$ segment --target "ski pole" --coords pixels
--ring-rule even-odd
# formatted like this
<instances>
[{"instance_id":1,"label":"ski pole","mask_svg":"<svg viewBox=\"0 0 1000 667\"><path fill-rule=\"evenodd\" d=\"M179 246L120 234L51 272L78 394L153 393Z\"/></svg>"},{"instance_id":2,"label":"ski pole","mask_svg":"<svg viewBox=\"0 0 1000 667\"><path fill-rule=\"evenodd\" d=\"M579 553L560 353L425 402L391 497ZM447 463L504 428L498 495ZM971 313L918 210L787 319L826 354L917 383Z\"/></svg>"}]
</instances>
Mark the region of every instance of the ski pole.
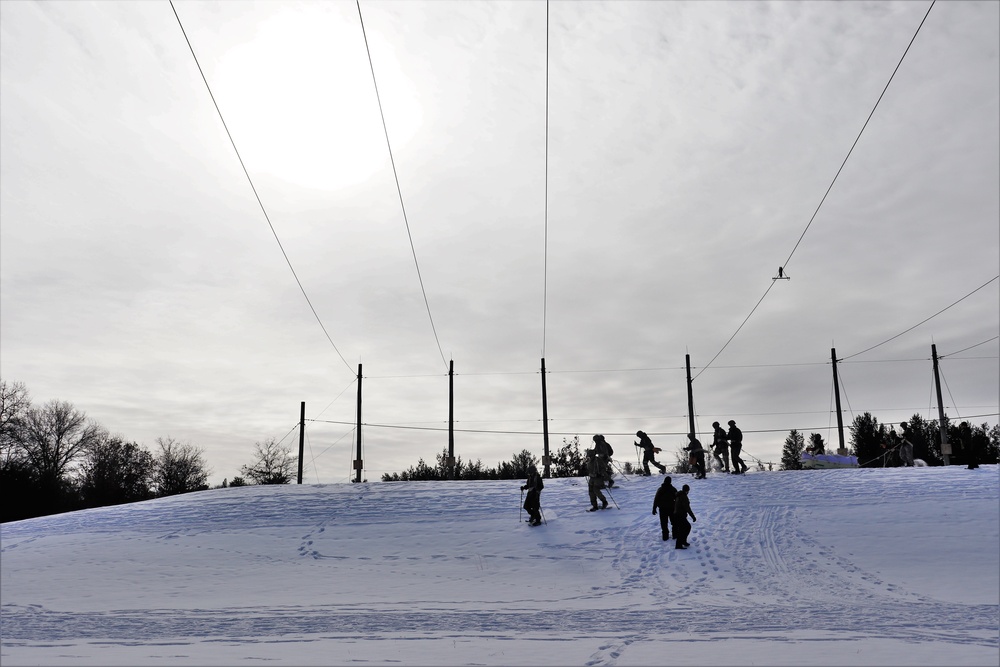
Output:
<instances>
[{"instance_id":1,"label":"ski pole","mask_svg":"<svg viewBox=\"0 0 1000 667\"><path fill-rule=\"evenodd\" d=\"M606 489L605 488L606 494L610 497L616 508L620 510L620 508L614 498L610 491L610 488Z\"/></svg>"},{"instance_id":2,"label":"ski pole","mask_svg":"<svg viewBox=\"0 0 1000 667\"><path fill-rule=\"evenodd\" d=\"M642 468L641 467L641 462L639 456L639 449L640 445L639 444L634 442L635 448L636 446L637 462L637 470Z\"/></svg>"},{"instance_id":3,"label":"ski pole","mask_svg":"<svg viewBox=\"0 0 1000 667\"><path fill-rule=\"evenodd\" d=\"M525 490L521 489L521 502L519 508L519 522L523 522L522 517L523 504L524 496L524 491Z\"/></svg>"},{"instance_id":4,"label":"ski pole","mask_svg":"<svg viewBox=\"0 0 1000 667\"><path fill-rule=\"evenodd\" d=\"M542 518L543 524L546 525L547 525L547 521L545 518L543 510L539 507L539 513Z\"/></svg>"}]
</instances>

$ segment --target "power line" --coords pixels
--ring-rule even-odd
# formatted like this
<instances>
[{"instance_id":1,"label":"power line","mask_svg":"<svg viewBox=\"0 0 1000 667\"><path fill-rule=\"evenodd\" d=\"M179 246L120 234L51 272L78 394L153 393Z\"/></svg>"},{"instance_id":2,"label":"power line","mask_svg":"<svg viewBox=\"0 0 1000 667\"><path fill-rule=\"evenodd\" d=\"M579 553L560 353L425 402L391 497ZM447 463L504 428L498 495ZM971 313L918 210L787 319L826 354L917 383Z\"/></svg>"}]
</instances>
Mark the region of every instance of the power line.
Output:
<instances>
[{"instance_id":1,"label":"power line","mask_svg":"<svg viewBox=\"0 0 1000 667\"><path fill-rule=\"evenodd\" d=\"M844 360L858 356L887 343L911 331L963 301L977 292L1000 278L1000 275L994 277L985 283L938 312L892 337L857 353L844 357Z\"/></svg>"},{"instance_id":2,"label":"power line","mask_svg":"<svg viewBox=\"0 0 1000 667\"><path fill-rule=\"evenodd\" d=\"M948 355L939 355L939 360L951 355L959 354L963 352L996 340L1000 337L1000 336L994 336L992 338L962 349L952 353Z\"/></svg>"},{"instance_id":3,"label":"power line","mask_svg":"<svg viewBox=\"0 0 1000 667\"><path fill-rule=\"evenodd\" d=\"M931 4L917 28L873 108L826 191L786 260L780 266L786 270L791 259L817 215L840 175L869 123L903 61L936 1L932 0ZM744 320L715 356L701 370L692 380L697 379L726 348L739 332L754 313L776 282L772 281L759 300Z\"/></svg>"},{"instance_id":4,"label":"power line","mask_svg":"<svg viewBox=\"0 0 1000 667\"><path fill-rule=\"evenodd\" d=\"M173 0L170 0L170 4L191 53L218 115L251 188L261 210L269 226L281 252L297 284L316 320L319 324L325 336L346 366L352 369L333 341L306 292L280 240L236 146L235 142L226 123L202 68L174 5Z\"/></svg>"},{"instance_id":5,"label":"power line","mask_svg":"<svg viewBox=\"0 0 1000 667\"><path fill-rule=\"evenodd\" d=\"M356 0L358 12L373 80L374 87L387 144L387 146L403 217L420 286L433 334L443 363L447 367L448 363L443 352L434 322L420 269L406 212L390 141L374 70L373 63L363 21L360 5L360 0Z\"/></svg>"}]
</instances>

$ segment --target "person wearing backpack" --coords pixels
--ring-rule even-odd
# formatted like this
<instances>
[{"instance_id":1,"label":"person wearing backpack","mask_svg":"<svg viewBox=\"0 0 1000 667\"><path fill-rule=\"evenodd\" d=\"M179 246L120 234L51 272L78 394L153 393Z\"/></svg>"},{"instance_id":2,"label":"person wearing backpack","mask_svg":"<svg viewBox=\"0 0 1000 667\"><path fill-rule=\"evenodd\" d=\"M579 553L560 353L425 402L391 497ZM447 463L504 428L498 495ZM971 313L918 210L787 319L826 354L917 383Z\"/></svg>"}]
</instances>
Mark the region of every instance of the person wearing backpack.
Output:
<instances>
[{"instance_id":1,"label":"person wearing backpack","mask_svg":"<svg viewBox=\"0 0 1000 667\"><path fill-rule=\"evenodd\" d=\"M540 500L540 494L544 486L543 480L536 467L533 464L529 469L526 484L520 487L522 491L527 490L528 492L523 505L523 509L529 513L529 526L537 526L541 524Z\"/></svg>"},{"instance_id":2,"label":"person wearing backpack","mask_svg":"<svg viewBox=\"0 0 1000 667\"><path fill-rule=\"evenodd\" d=\"M604 487L606 474L604 470L605 463L603 462L602 457L597 454L594 449L587 449L586 454L588 481L588 490L591 504L591 508L587 511L594 511L607 508L608 503L606 498L601 491ZM602 502L598 508L598 500Z\"/></svg>"},{"instance_id":3,"label":"person wearing backpack","mask_svg":"<svg viewBox=\"0 0 1000 667\"><path fill-rule=\"evenodd\" d=\"M594 450L603 465L602 466L603 481L609 489L614 487L613 471L611 464L611 458L613 455L613 449L602 434L593 435L593 440L595 444Z\"/></svg>"}]
</instances>

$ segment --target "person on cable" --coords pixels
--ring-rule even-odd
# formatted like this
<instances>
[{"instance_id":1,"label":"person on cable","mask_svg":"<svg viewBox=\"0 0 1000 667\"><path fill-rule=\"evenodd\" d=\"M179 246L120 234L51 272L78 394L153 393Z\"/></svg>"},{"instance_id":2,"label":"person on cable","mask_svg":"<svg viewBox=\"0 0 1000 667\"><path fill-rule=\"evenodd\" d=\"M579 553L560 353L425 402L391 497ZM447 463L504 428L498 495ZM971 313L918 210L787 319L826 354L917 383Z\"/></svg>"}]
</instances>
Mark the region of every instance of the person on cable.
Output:
<instances>
[{"instance_id":1,"label":"person on cable","mask_svg":"<svg viewBox=\"0 0 1000 667\"><path fill-rule=\"evenodd\" d=\"M526 484L520 487L522 491L527 490L528 492L524 502L523 507L529 514L529 525L533 526L537 526L541 524L540 502L540 494L544 486L541 476L535 466L531 465L528 472Z\"/></svg>"},{"instance_id":2,"label":"person on cable","mask_svg":"<svg viewBox=\"0 0 1000 667\"><path fill-rule=\"evenodd\" d=\"M742 474L746 472L748 468L740 456L743 436L742 432L736 425L735 420L728 420L729 429L727 436L730 442L732 466L733 466L732 474Z\"/></svg>"},{"instance_id":3,"label":"person on cable","mask_svg":"<svg viewBox=\"0 0 1000 667\"><path fill-rule=\"evenodd\" d=\"M607 500L601 491L604 487L606 475L603 468L607 465L601 456L596 453L594 449L587 449L585 453L586 457L588 481L588 490L591 504L591 508L587 511L594 511L607 508L608 504ZM601 500L601 505L599 509L597 500Z\"/></svg>"},{"instance_id":4,"label":"person on cable","mask_svg":"<svg viewBox=\"0 0 1000 667\"><path fill-rule=\"evenodd\" d=\"M725 430L723 430L718 421L712 423L714 430L712 449L713 458L718 462L720 468L724 468L725 473L730 473L730 465L729 446Z\"/></svg>"},{"instance_id":5,"label":"person on cable","mask_svg":"<svg viewBox=\"0 0 1000 667\"><path fill-rule=\"evenodd\" d=\"M659 519L661 527L662 540L667 541L670 537L669 532L669 523L673 518L675 500L677 493L676 488L672 485L670 476L666 476L660 487L658 488L654 498L652 509L652 514L657 515L659 509Z\"/></svg>"},{"instance_id":6,"label":"person on cable","mask_svg":"<svg viewBox=\"0 0 1000 667\"><path fill-rule=\"evenodd\" d=\"M613 471L611 463L611 458L613 455L613 449L602 434L597 434L592 437L595 444L594 449L597 456L603 460L603 470L605 474L603 479L609 489L614 487Z\"/></svg>"},{"instance_id":7,"label":"person on cable","mask_svg":"<svg viewBox=\"0 0 1000 667\"><path fill-rule=\"evenodd\" d=\"M687 539L690 534L692 526L686 517L690 516L692 521L697 521L696 517L692 511L689 499L689 494L690 488L686 483L677 494L674 505L673 520L675 543L675 549L686 549L689 545Z\"/></svg>"},{"instance_id":8,"label":"person on cable","mask_svg":"<svg viewBox=\"0 0 1000 667\"><path fill-rule=\"evenodd\" d=\"M644 475L649 477L650 473L649 464L652 463L652 465L659 469L661 474L665 474L667 468L655 460L655 453L661 450L655 447L646 433L640 430L635 435L640 438L639 442L635 444L643 449L643 457L642 466Z\"/></svg>"},{"instance_id":9,"label":"person on cable","mask_svg":"<svg viewBox=\"0 0 1000 667\"><path fill-rule=\"evenodd\" d=\"M691 433L687 436L690 441L689 445L683 448L685 451L689 451L696 470L695 479L703 479L706 477L705 456L705 451L701 443L696 437L694 433Z\"/></svg>"}]
</instances>

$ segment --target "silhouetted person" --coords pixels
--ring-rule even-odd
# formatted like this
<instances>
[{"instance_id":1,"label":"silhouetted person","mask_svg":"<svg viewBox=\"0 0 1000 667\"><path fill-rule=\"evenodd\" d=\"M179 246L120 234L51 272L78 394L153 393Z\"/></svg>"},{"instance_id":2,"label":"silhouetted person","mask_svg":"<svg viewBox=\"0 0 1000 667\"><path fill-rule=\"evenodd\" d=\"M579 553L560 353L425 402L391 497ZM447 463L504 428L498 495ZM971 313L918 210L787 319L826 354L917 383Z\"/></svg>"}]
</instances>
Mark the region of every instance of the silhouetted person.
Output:
<instances>
[{"instance_id":1,"label":"silhouetted person","mask_svg":"<svg viewBox=\"0 0 1000 667\"><path fill-rule=\"evenodd\" d=\"M695 479L703 479L706 477L705 458L705 450L700 442L693 433L687 436L690 441L689 445L683 449L689 451L696 469Z\"/></svg>"},{"instance_id":2,"label":"silhouetted person","mask_svg":"<svg viewBox=\"0 0 1000 667\"><path fill-rule=\"evenodd\" d=\"M593 511L606 508L608 504L606 499L602 492L604 487L605 473L603 468L606 464L601 457L592 449L587 449L586 454L588 481L588 488L591 505L591 508L587 511ZM598 499L601 503L600 509L598 506Z\"/></svg>"},{"instance_id":3,"label":"silhouetted person","mask_svg":"<svg viewBox=\"0 0 1000 667\"><path fill-rule=\"evenodd\" d=\"M594 449L598 457L603 461L603 465L602 469L605 475L603 479L609 489L614 486L613 471L611 464L611 459L613 455L613 449L602 434L593 435L593 440L595 444Z\"/></svg>"},{"instance_id":4,"label":"silhouetted person","mask_svg":"<svg viewBox=\"0 0 1000 667\"><path fill-rule=\"evenodd\" d=\"M672 485L670 476L666 476L663 482L656 492L653 503L652 514L657 515L659 509L659 519L661 527L662 536L662 540L665 541L669 539L669 523L672 521L677 491Z\"/></svg>"},{"instance_id":5,"label":"silhouetted person","mask_svg":"<svg viewBox=\"0 0 1000 667\"><path fill-rule=\"evenodd\" d=\"M732 466L733 466L732 474L744 474L748 468L740 456L743 436L742 432L736 425L735 420L728 420L729 429L727 435L730 442Z\"/></svg>"},{"instance_id":6,"label":"silhouetted person","mask_svg":"<svg viewBox=\"0 0 1000 667\"><path fill-rule=\"evenodd\" d=\"M962 448L968 461L967 468L971 470L979 467L978 462L978 458L970 427L968 422L963 421L959 427L959 436Z\"/></svg>"},{"instance_id":7,"label":"silhouetted person","mask_svg":"<svg viewBox=\"0 0 1000 667\"><path fill-rule=\"evenodd\" d=\"M655 460L655 452L659 450L654 446L647 434L640 430L635 435L641 439L637 445L643 448L643 457L642 466L644 475L649 476L650 474L649 464L652 463L652 465L659 469L661 473L666 473L666 467Z\"/></svg>"},{"instance_id":8,"label":"silhouetted person","mask_svg":"<svg viewBox=\"0 0 1000 667\"><path fill-rule=\"evenodd\" d=\"M526 484L521 487L521 490L527 490L528 492L524 502L523 507L529 514L529 525L533 526L537 526L541 524L540 501L540 494L544 485L542 479L536 467L532 465L529 470Z\"/></svg>"},{"instance_id":9,"label":"silhouetted person","mask_svg":"<svg viewBox=\"0 0 1000 667\"><path fill-rule=\"evenodd\" d=\"M783 267L779 267L778 272L778 276L779 278L783 278Z\"/></svg>"},{"instance_id":10,"label":"silhouetted person","mask_svg":"<svg viewBox=\"0 0 1000 667\"><path fill-rule=\"evenodd\" d=\"M730 465L729 446L726 433L721 427L719 422L713 422L714 431L712 449L713 456L718 463L720 468L724 468L724 472L730 472Z\"/></svg>"},{"instance_id":11,"label":"silhouetted person","mask_svg":"<svg viewBox=\"0 0 1000 667\"><path fill-rule=\"evenodd\" d=\"M912 440L912 433L909 429L909 425L905 422L900 424L902 431L900 438L901 442L899 446L899 455L905 467L914 467L914 446Z\"/></svg>"},{"instance_id":12,"label":"silhouetted person","mask_svg":"<svg viewBox=\"0 0 1000 667\"><path fill-rule=\"evenodd\" d=\"M687 539L691 531L691 523L686 519L689 515L693 522L697 520L691 508L688 494L690 489L686 483L677 494L675 500L673 516L673 524L676 549L683 549L689 546Z\"/></svg>"}]
</instances>

